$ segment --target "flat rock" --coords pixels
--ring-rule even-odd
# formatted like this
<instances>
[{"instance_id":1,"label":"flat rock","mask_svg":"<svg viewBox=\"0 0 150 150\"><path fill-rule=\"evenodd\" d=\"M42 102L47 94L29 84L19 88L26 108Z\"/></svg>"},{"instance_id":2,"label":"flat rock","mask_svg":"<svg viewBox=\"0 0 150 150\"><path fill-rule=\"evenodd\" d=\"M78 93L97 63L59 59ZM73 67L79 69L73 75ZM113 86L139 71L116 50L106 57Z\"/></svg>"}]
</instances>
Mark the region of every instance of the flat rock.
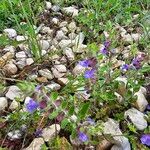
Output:
<instances>
[{"instance_id":1,"label":"flat rock","mask_svg":"<svg viewBox=\"0 0 150 150\"><path fill-rule=\"evenodd\" d=\"M6 97L0 97L0 111L4 110L7 106L8 108L8 102Z\"/></svg>"},{"instance_id":2,"label":"flat rock","mask_svg":"<svg viewBox=\"0 0 150 150\"><path fill-rule=\"evenodd\" d=\"M51 2L46 1L45 4L46 2L46 8L47 10L51 9L52 5Z\"/></svg>"},{"instance_id":3,"label":"flat rock","mask_svg":"<svg viewBox=\"0 0 150 150\"><path fill-rule=\"evenodd\" d=\"M17 40L18 42L27 40L29 38L26 36L22 36L18 35L16 38L16 42Z\"/></svg>"},{"instance_id":4,"label":"flat rock","mask_svg":"<svg viewBox=\"0 0 150 150\"><path fill-rule=\"evenodd\" d=\"M44 143L44 142L43 138L35 138L28 147L23 149L24 150L41 150L41 148Z\"/></svg>"},{"instance_id":5,"label":"flat rock","mask_svg":"<svg viewBox=\"0 0 150 150\"><path fill-rule=\"evenodd\" d=\"M55 67L59 72L63 73L67 72L67 69L65 65L59 64L61 65L54 65L54 69Z\"/></svg>"},{"instance_id":6,"label":"flat rock","mask_svg":"<svg viewBox=\"0 0 150 150\"><path fill-rule=\"evenodd\" d=\"M124 115L125 118L129 117L132 122L138 130L144 130L147 126L147 122L144 117L145 115L136 109L134 108L130 108L132 109L127 110Z\"/></svg>"},{"instance_id":7,"label":"flat rock","mask_svg":"<svg viewBox=\"0 0 150 150\"><path fill-rule=\"evenodd\" d=\"M76 75L80 75L85 71L85 67L80 66L82 65L77 64L74 68L72 72L73 72L73 75L78 76Z\"/></svg>"},{"instance_id":8,"label":"flat rock","mask_svg":"<svg viewBox=\"0 0 150 150\"><path fill-rule=\"evenodd\" d=\"M51 6L53 7L51 8L54 12L58 12L60 9L61 8L57 5L53 5L55 6Z\"/></svg>"},{"instance_id":9,"label":"flat rock","mask_svg":"<svg viewBox=\"0 0 150 150\"><path fill-rule=\"evenodd\" d=\"M9 109L13 111L14 110L16 110L19 106L19 102L18 102L15 100L13 100L10 105L9 108Z\"/></svg>"},{"instance_id":10,"label":"flat rock","mask_svg":"<svg viewBox=\"0 0 150 150\"><path fill-rule=\"evenodd\" d=\"M48 50L50 46L49 42L45 40L40 40L40 45L42 50Z\"/></svg>"},{"instance_id":11,"label":"flat rock","mask_svg":"<svg viewBox=\"0 0 150 150\"><path fill-rule=\"evenodd\" d=\"M103 124L104 126L103 133L106 134L111 134L113 137L112 141L109 141L114 144L120 149L117 150L131 150L130 144L127 138L124 136L123 135L120 129L119 128L119 123L116 121L110 118L109 117L108 121Z\"/></svg>"},{"instance_id":12,"label":"flat rock","mask_svg":"<svg viewBox=\"0 0 150 150\"><path fill-rule=\"evenodd\" d=\"M145 97L145 96L141 90L140 90L133 95L137 96L136 105L137 103L137 107L141 112L145 112L144 111L146 108L148 104L148 102Z\"/></svg>"},{"instance_id":13,"label":"flat rock","mask_svg":"<svg viewBox=\"0 0 150 150\"><path fill-rule=\"evenodd\" d=\"M53 74L55 78L60 78L64 76L65 74L66 73L61 73L55 68L53 68L51 69Z\"/></svg>"},{"instance_id":14,"label":"flat rock","mask_svg":"<svg viewBox=\"0 0 150 150\"><path fill-rule=\"evenodd\" d=\"M74 8L76 7L71 6L69 7L65 7L62 9L64 13L71 15L74 17L74 16L78 16L78 11L79 13L78 9Z\"/></svg>"},{"instance_id":15,"label":"flat rock","mask_svg":"<svg viewBox=\"0 0 150 150\"><path fill-rule=\"evenodd\" d=\"M16 50L14 46L6 46L3 50L4 52L8 52L15 53Z\"/></svg>"},{"instance_id":16,"label":"flat rock","mask_svg":"<svg viewBox=\"0 0 150 150\"><path fill-rule=\"evenodd\" d=\"M76 23L75 22L71 22L68 26L69 31L74 33L77 27L76 28Z\"/></svg>"},{"instance_id":17,"label":"flat rock","mask_svg":"<svg viewBox=\"0 0 150 150\"><path fill-rule=\"evenodd\" d=\"M10 86L6 94L4 95L11 100L13 100L17 97L20 97L21 93L21 91L17 86L13 85L14 86Z\"/></svg>"},{"instance_id":18,"label":"flat rock","mask_svg":"<svg viewBox=\"0 0 150 150\"><path fill-rule=\"evenodd\" d=\"M75 56L71 48L66 48L63 50L63 54L66 55L69 61L74 61L75 60Z\"/></svg>"},{"instance_id":19,"label":"flat rock","mask_svg":"<svg viewBox=\"0 0 150 150\"><path fill-rule=\"evenodd\" d=\"M17 73L18 69L16 65L12 63L8 63L10 64L6 64L3 69L3 71L4 71L6 76L15 75Z\"/></svg>"},{"instance_id":20,"label":"flat rock","mask_svg":"<svg viewBox=\"0 0 150 150\"><path fill-rule=\"evenodd\" d=\"M19 51L21 52L17 52L15 56L16 56L17 59L20 59L28 57L27 56L25 52L23 51Z\"/></svg>"},{"instance_id":21,"label":"flat rock","mask_svg":"<svg viewBox=\"0 0 150 150\"><path fill-rule=\"evenodd\" d=\"M16 37L17 35L17 33L14 29L8 28L4 30L4 34L5 32L7 34L10 39L11 37L11 39Z\"/></svg>"},{"instance_id":22,"label":"flat rock","mask_svg":"<svg viewBox=\"0 0 150 150\"><path fill-rule=\"evenodd\" d=\"M54 124L48 127L43 129L42 138L43 136L44 141L46 141L47 142L55 136L56 133L57 135L60 131L60 125L58 124Z\"/></svg>"},{"instance_id":23,"label":"flat rock","mask_svg":"<svg viewBox=\"0 0 150 150\"><path fill-rule=\"evenodd\" d=\"M46 78L51 80L52 78L53 80L53 76L50 70L46 69L42 69L37 72L41 75L41 76L46 77Z\"/></svg>"},{"instance_id":24,"label":"flat rock","mask_svg":"<svg viewBox=\"0 0 150 150\"><path fill-rule=\"evenodd\" d=\"M68 78L58 78L58 83L61 85L65 85L69 82Z\"/></svg>"},{"instance_id":25,"label":"flat rock","mask_svg":"<svg viewBox=\"0 0 150 150\"><path fill-rule=\"evenodd\" d=\"M56 40L60 40L65 39L67 38L62 30L58 30L60 31L57 31L56 35L55 39L56 37Z\"/></svg>"},{"instance_id":26,"label":"flat rock","mask_svg":"<svg viewBox=\"0 0 150 150\"><path fill-rule=\"evenodd\" d=\"M62 49L66 48L67 47L71 47L72 45L72 41L70 40L61 40L59 44L59 45L61 48Z\"/></svg>"},{"instance_id":27,"label":"flat rock","mask_svg":"<svg viewBox=\"0 0 150 150\"><path fill-rule=\"evenodd\" d=\"M58 84L56 83L53 83L46 85L46 88L52 90L56 90L56 91L60 89L62 87Z\"/></svg>"}]
</instances>

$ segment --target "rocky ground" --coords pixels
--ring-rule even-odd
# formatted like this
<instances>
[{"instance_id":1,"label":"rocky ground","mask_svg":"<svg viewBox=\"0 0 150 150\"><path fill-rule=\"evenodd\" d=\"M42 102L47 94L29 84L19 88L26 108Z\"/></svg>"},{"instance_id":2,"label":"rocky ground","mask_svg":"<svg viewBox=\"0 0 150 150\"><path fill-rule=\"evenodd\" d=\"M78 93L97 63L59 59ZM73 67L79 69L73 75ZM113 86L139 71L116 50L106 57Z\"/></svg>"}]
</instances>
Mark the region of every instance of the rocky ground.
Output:
<instances>
[{"instance_id":1,"label":"rocky ground","mask_svg":"<svg viewBox=\"0 0 150 150\"><path fill-rule=\"evenodd\" d=\"M43 13L39 17L39 26L35 28L40 47L41 47L43 61L34 60L29 46L27 43L28 37L18 34L14 29L10 28L5 29L3 34L6 34L10 39L19 42L16 46L9 45L1 49L0 50L0 81L5 87L0 92L0 108L1 116L0 127L3 131L0 137L0 144L5 147L16 150L21 148L23 141L24 143L23 150L39 150L41 145L51 140L56 134L60 134L62 138L61 137L60 143L62 143L62 150L72 149L72 145L80 149L103 150L107 149L116 150L131 150L131 145L128 138L123 135L123 130L119 123L113 118L108 118L103 124L104 128L103 133L104 134L113 136L110 140L105 139L95 146L93 144L84 146L79 142L68 138L68 133L65 133L61 128L59 123L55 124L51 123L42 128L42 133L40 137L31 136L26 142L22 140L26 131L26 126L21 126L20 129L12 130L5 131L6 127L11 126L7 121L9 118L9 114L15 111L26 111L25 106L28 96L20 90L17 84L18 81L33 81L38 85L44 85L48 90L61 91L70 81L68 77L70 75L77 77L85 71L85 68L77 63L81 60L85 59L88 49L87 42L87 38L82 30L81 26L76 21L74 18L78 15L80 9L75 6L61 8L48 2L46 4L46 8ZM140 87L139 91L134 94L137 96L136 105L124 111L124 119L134 125L138 131L142 132L144 129L149 128L149 124L145 110L150 110L147 107L149 103L149 98L150 91L148 83L147 86ZM137 44L143 34L139 26L134 27L136 28L123 27L118 24L115 28L117 32L116 38L120 41L124 43L124 47L117 47L114 49L115 53L122 57L121 59L116 57L113 58L113 69L121 67L125 62L126 59L130 59L131 55L130 55L132 47L131 45L133 42ZM75 94L79 97L81 96L88 101L90 94L85 90L81 92L77 91ZM149 61L147 55L143 50L143 48L139 44L138 55L146 55L147 62ZM126 85L128 79L123 77L119 77L115 80L122 82ZM115 92L119 103L123 102L121 95ZM103 33L106 39L109 38L109 34L105 30ZM138 19L138 14L133 16L133 20ZM99 44L99 48L103 48L104 44ZM146 75L145 79L149 80L149 75ZM22 99L19 102L16 98ZM101 62L102 65L105 62ZM101 136L101 133L97 134Z\"/></svg>"}]
</instances>

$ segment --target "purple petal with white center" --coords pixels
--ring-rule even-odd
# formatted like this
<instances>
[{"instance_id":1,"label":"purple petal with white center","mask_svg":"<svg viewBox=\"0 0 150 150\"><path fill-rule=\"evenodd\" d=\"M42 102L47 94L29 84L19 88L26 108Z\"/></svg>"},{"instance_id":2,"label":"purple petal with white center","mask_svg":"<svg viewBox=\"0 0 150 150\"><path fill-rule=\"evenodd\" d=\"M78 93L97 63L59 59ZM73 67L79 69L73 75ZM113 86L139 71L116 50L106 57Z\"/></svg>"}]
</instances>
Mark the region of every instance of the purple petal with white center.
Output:
<instances>
[{"instance_id":1,"label":"purple petal with white center","mask_svg":"<svg viewBox=\"0 0 150 150\"><path fill-rule=\"evenodd\" d=\"M81 132L79 132L78 136L79 140L83 142L87 142L88 141L88 137L85 133Z\"/></svg>"}]
</instances>

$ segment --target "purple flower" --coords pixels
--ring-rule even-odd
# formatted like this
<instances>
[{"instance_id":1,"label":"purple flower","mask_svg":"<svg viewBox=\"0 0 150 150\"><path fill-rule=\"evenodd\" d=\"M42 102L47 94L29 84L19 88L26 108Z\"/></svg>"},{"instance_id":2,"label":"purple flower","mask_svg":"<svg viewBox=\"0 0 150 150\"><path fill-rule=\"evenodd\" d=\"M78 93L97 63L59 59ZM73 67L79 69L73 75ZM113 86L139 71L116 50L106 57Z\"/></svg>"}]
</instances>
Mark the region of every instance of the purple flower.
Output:
<instances>
[{"instance_id":1,"label":"purple flower","mask_svg":"<svg viewBox=\"0 0 150 150\"><path fill-rule=\"evenodd\" d=\"M84 74L84 77L88 79L89 78L94 78L95 70L96 69L92 69L90 70L86 70Z\"/></svg>"},{"instance_id":2,"label":"purple flower","mask_svg":"<svg viewBox=\"0 0 150 150\"><path fill-rule=\"evenodd\" d=\"M137 59L139 58L134 58L132 62L132 64L136 69L140 69L141 67L141 62Z\"/></svg>"},{"instance_id":3,"label":"purple flower","mask_svg":"<svg viewBox=\"0 0 150 150\"><path fill-rule=\"evenodd\" d=\"M104 47L100 49L100 52L104 55L108 55L108 49L107 51L106 47Z\"/></svg>"},{"instance_id":4,"label":"purple flower","mask_svg":"<svg viewBox=\"0 0 150 150\"><path fill-rule=\"evenodd\" d=\"M105 41L104 44L105 48L108 48L110 45L110 41Z\"/></svg>"},{"instance_id":5,"label":"purple flower","mask_svg":"<svg viewBox=\"0 0 150 150\"><path fill-rule=\"evenodd\" d=\"M84 67L88 67L89 65L89 60L82 60L84 61L80 61L79 64L80 65Z\"/></svg>"},{"instance_id":6,"label":"purple flower","mask_svg":"<svg viewBox=\"0 0 150 150\"><path fill-rule=\"evenodd\" d=\"M127 71L129 69L129 65L127 64L125 64L121 66L121 70L123 71Z\"/></svg>"},{"instance_id":7,"label":"purple flower","mask_svg":"<svg viewBox=\"0 0 150 150\"><path fill-rule=\"evenodd\" d=\"M85 133L81 132L79 132L78 136L79 140L83 142L87 142L88 141L88 137Z\"/></svg>"},{"instance_id":8,"label":"purple flower","mask_svg":"<svg viewBox=\"0 0 150 150\"><path fill-rule=\"evenodd\" d=\"M37 85L35 88L36 93L37 92L41 90L42 85Z\"/></svg>"},{"instance_id":9,"label":"purple flower","mask_svg":"<svg viewBox=\"0 0 150 150\"><path fill-rule=\"evenodd\" d=\"M87 120L88 123L92 125L95 125L95 121L92 119L88 117Z\"/></svg>"},{"instance_id":10,"label":"purple flower","mask_svg":"<svg viewBox=\"0 0 150 150\"><path fill-rule=\"evenodd\" d=\"M42 129L37 129L34 134L35 134L36 137L40 137L42 134Z\"/></svg>"},{"instance_id":11,"label":"purple flower","mask_svg":"<svg viewBox=\"0 0 150 150\"><path fill-rule=\"evenodd\" d=\"M31 113L32 113L38 108L39 104L32 99L30 99L28 103L26 105L27 111Z\"/></svg>"},{"instance_id":12,"label":"purple flower","mask_svg":"<svg viewBox=\"0 0 150 150\"><path fill-rule=\"evenodd\" d=\"M150 146L150 134L145 134L143 135L142 135L140 139L141 143L145 145Z\"/></svg>"}]
</instances>

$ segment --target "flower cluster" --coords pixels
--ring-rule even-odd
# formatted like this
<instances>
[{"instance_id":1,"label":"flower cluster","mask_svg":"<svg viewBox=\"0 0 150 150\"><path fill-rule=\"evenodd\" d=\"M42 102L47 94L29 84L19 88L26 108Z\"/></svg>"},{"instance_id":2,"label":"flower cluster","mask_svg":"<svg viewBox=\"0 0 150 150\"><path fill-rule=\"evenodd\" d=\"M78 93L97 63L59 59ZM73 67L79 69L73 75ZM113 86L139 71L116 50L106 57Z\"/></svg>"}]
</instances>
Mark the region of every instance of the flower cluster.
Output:
<instances>
[{"instance_id":1,"label":"flower cluster","mask_svg":"<svg viewBox=\"0 0 150 150\"><path fill-rule=\"evenodd\" d=\"M137 69L137 70L141 68L142 65L141 64L144 59L144 55L142 54L139 55L135 58L132 60L131 64L124 64L121 66L121 70L125 72L130 69Z\"/></svg>"},{"instance_id":2,"label":"flower cluster","mask_svg":"<svg viewBox=\"0 0 150 150\"><path fill-rule=\"evenodd\" d=\"M91 59L87 59L79 62L79 66L80 65L83 67L87 68L87 69L84 74L84 77L88 79L89 78L94 78L94 76L96 72L96 66L97 62L96 58L89 58Z\"/></svg>"},{"instance_id":3,"label":"flower cluster","mask_svg":"<svg viewBox=\"0 0 150 150\"><path fill-rule=\"evenodd\" d=\"M108 56L109 54L110 41L106 41L105 40L104 45L100 50L100 52L104 55Z\"/></svg>"}]
</instances>

